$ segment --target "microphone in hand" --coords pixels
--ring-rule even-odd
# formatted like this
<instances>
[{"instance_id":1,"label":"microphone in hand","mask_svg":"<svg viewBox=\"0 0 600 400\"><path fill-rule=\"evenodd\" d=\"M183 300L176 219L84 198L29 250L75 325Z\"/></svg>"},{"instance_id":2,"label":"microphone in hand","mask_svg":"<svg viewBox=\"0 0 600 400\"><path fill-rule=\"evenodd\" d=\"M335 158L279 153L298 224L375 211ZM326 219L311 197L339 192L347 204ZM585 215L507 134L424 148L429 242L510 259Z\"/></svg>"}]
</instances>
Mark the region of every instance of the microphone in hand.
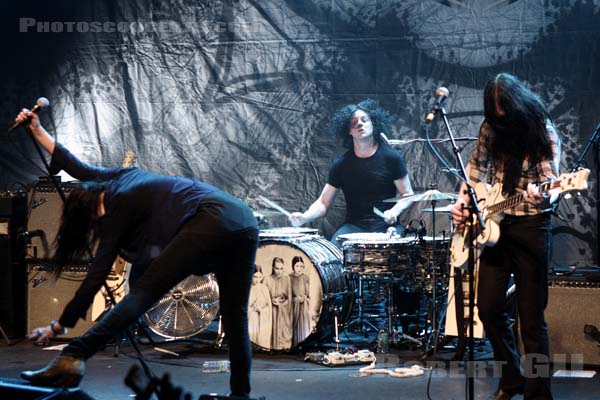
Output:
<instances>
[{"instance_id":1,"label":"microphone in hand","mask_svg":"<svg viewBox=\"0 0 600 400\"><path fill-rule=\"evenodd\" d=\"M449 90L445 87L441 86L436 89L435 94L436 98L431 110L427 115L425 119L425 123L430 123L434 120L436 112L441 106L449 95Z\"/></svg>"},{"instance_id":2,"label":"microphone in hand","mask_svg":"<svg viewBox=\"0 0 600 400\"><path fill-rule=\"evenodd\" d=\"M44 97L40 97L30 111L33 113L38 113L40 109L47 107L50 103L48 99ZM10 132L20 125L26 121L15 121L11 126L8 131L9 132Z\"/></svg>"}]
</instances>

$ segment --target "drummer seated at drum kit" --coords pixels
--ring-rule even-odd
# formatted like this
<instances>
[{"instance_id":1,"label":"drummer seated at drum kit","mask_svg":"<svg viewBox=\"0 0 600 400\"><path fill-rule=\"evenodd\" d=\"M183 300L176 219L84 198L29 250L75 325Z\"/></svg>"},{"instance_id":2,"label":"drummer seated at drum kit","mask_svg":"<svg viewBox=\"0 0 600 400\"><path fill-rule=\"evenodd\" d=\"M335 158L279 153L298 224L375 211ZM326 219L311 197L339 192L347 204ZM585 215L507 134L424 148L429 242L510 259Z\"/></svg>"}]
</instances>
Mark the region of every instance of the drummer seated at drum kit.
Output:
<instances>
[{"instance_id":1,"label":"drummer seated at drum kit","mask_svg":"<svg viewBox=\"0 0 600 400\"><path fill-rule=\"evenodd\" d=\"M385 136L391 133L392 116L370 98L357 104L348 105L333 113L329 123L329 129L349 150L334 161L329 171L328 178L319 198L304 212L294 212L289 216L290 223L297 227L324 216L334 201L339 189L343 191L346 202L346 217L344 222L332 236L331 241L337 245L337 237L341 235L360 232L386 232L391 225L400 230L404 229L397 222L397 216L410 204L402 198L413 194L407 169L403 157L390 147ZM392 207L383 200L399 195L399 201Z\"/></svg>"}]
</instances>

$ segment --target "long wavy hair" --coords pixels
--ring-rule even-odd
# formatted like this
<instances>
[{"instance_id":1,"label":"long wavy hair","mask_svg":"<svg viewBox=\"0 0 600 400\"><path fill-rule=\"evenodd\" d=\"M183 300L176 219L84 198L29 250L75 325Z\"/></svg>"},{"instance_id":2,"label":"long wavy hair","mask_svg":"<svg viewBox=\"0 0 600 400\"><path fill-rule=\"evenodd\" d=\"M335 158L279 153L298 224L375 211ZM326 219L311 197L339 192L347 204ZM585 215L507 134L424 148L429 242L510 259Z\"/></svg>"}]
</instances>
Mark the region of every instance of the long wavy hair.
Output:
<instances>
[{"instance_id":1,"label":"long wavy hair","mask_svg":"<svg viewBox=\"0 0 600 400\"><path fill-rule=\"evenodd\" d=\"M92 182L83 184L82 186L73 190L68 197L64 205L59 229L54 243L55 249L53 260L55 274L59 275L64 266L75 261L87 258L88 250L97 239L97 231L98 209L100 202L100 194L106 190L106 185L101 183Z\"/></svg>"},{"instance_id":2,"label":"long wavy hair","mask_svg":"<svg viewBox=\"0 0 600 400\"><path fill-rule=\"evenodd\" d=\"M487 144L487 148L494 160L494 168L503 171L503 192L510 194L514 193L520 176L523 162L526 158L531 165L547 159L552 159L552 152L551 143L546 131L546 120L550 118L545 106L539 97L514 76L506 73L500 73L487 83L484 93L484 109L485 121L491 127L493 134Z\"/></svg>"},{"instance_id":3,"label":"long wavy hair","mask_svg":"<svg viewBox=\"0 0 600 400\"><path fill-rule=\"evenodd\" d=\"M380 132L388 136L391 134L391 127L394 120L391 114L380 107L376 100L370 99L366 99L358 103L347 105L334 112L329 120L327 128L329 132L342 141L344 147L351 149L353 145L353 139L349 134L351 117L357 110L361 110L367 113L373 124L373 136L378 144L382 144L386 141L381 137Z\"/></svg>"}]
</instances>

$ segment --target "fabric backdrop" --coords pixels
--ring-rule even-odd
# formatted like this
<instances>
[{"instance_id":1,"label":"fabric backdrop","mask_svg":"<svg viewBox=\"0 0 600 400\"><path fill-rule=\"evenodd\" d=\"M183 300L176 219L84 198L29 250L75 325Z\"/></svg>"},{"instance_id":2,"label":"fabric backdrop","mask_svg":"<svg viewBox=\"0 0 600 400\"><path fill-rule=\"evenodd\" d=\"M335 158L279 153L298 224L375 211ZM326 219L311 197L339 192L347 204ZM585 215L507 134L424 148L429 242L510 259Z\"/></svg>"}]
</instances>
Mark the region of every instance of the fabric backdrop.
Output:
<instances>
[{"instance_id":1,"label":"fabric backdrop","mask_svg":"<svg viewBox=\"0 0 600 400\"><path fill-rule=\"evenodd\" d=\"M328 0L184 0L124 1L100 0L78 3L63 1L1 4L4 60L0 68L0 117L6 128L22 106L30 107L43 94L53 105L41 115L43 123L64 144L85 161L100 165L119 165L126 150L135 151L138 165L156 172L194 177L214 184L248 202L257 211L270 217L274 226L285 224L258 197L265 196L291 211L303 210L317 198L325 182L329 165L344 149L324 130L329 114L339 107L371 96L395 115L394 146L406 158L415 192L434 187L443 192L456 192L459 183L434 157L426 144L423 118L432 103L434 90L442 84L451 90L446 106L455 135L465 138L475 137L482 118L482 88L498 72L510 72L525 80L546 102L563 138L562 172L572 168L600 119L598 89L600 85L600 1L460 0L456 1ZM592 173L589 191L561 203L560 211L564 221L555 218L553 265L588 265L597 263L595 190L597 178ZM42 163L25 134L0 135L0 190L24 189L43 174ZM344 203L340 197L329 215L314 225L329 236L343 217ZM418 203L402 217L404 224L421 218L431 230L431 216L419 210L429 205ZM457 166L447 140L434 145L449 161L450 169ZM443 139L448 136L437 120L431 125L430 137ZM460 141L462 158L467 161L475 142ZM448 218L440 215L437 232L448 229ZM594 169L591 152L583 164Z\"/></svg>"}]
</instances>

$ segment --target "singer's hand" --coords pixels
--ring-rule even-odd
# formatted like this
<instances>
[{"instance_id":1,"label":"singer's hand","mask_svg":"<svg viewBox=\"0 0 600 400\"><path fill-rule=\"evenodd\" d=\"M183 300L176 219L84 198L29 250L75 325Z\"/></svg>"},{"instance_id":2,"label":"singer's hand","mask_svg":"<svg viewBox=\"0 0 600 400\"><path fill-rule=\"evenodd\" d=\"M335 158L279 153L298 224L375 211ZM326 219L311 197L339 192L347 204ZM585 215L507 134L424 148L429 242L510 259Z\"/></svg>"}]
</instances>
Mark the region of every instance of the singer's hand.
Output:
<instances>
[{"instance_id":1,"label":"singer's hand","mask_svg":"<svg viewBox=\"0 0 600 400\"><path fill-rule=\"evenodd\" d=\"M24 123L32 129L38 129L40 126L39 120L39 116L35 113L30 111L29 109L23 108L20 112L15 119L15 122L20 124Z\"/></svg>"},{"instance_id":2,"label":"singer's hand","mask_svg":"<svg viewBox=\"0 0 600 400\"><path fill-rule=\"evenodd\" d=\"M39 327L31 331L31 333L26 338L32 341L37 345L44 346L49 344L50 338L54 337L55 335L54 331L52 330L51 325L46 325L48 326Z\"/></svg>"},{"instance_id":3,"label":"singer's hand","mask_svg":"<svg viewBox=\"0 0 600 400\"><path fill-rule=\"evenodd\" d=\"M306 221L303 215L304 214L299 212L295 212L291 214L288 218L293 227L297 227L302 226Z\"/></svg>"}]
</instances>

